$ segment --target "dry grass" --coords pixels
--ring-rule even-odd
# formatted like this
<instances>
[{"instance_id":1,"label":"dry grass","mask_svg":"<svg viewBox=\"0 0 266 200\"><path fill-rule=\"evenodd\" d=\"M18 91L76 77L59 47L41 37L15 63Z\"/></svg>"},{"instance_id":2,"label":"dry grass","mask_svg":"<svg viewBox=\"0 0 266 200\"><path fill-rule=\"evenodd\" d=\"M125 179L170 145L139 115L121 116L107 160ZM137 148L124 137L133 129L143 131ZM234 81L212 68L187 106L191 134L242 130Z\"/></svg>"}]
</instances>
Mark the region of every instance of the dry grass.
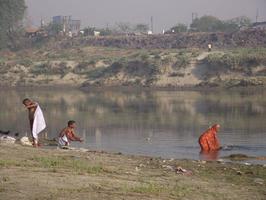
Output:
<instances>
[{"instance_id":1,"label":"dry grass","mask_svg":"<svg viewBox=\"0 0 266 200\"><path fill-rule=\"evenodd\" d=\"M145 157L126 156L122 155L96 152L81 152L71 151L35 149L18 146L5 146L1 145L0 152L1 156L0 169L0 199L67 199L167 199L197 199L201 200L222 199L265 199L266 192L265 188L266 170L264 166L246 166L235 164L203 163L195 161L174 161ZM174 166L180 166L193 171L193 176L186 176L178 175L174 172L163 167L165 165ZM262 181L259 183L255 182L256 179ZM240 176L237 171L242 171Z\"/></svg>"}]
</instances>

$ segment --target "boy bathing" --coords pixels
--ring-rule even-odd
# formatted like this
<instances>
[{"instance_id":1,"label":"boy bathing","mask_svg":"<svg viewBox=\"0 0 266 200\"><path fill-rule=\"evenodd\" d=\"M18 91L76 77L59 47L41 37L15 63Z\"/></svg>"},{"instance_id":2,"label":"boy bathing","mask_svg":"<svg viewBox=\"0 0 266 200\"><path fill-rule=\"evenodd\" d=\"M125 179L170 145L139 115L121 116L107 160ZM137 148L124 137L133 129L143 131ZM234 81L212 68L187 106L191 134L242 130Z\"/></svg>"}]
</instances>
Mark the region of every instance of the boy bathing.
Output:
<instances>
[{"instance_id":1,"label":"boy bathing","mask_svg":"<svg viewBox=\"0 0 266 200\"><path fill-rule=\"evenodd\" d=\"M71 141L76 141L83 142L83 141L80 137L76 136L74 129L76 128L76 122L72 120L70 120L70 122L69 120L66 128L65 128L60 132L58 142L60 146L69 146Z\"/></svg>"},{"instance_id":2,"label":"boy bathing","mask_svg":"<svg viewBox=\"0 0 266 200\"><path fill-rule=\"evenodd\" d=\"M36 147L39 145L38 140L38 134L43 131L46 127L46 125L42 111L38 103L34 102L31 100L27 98L23 100L23 102L24 106L28 109L29 113L29 118L30 126L33 142L33 146Z\"/></svg>"}]
</instances>

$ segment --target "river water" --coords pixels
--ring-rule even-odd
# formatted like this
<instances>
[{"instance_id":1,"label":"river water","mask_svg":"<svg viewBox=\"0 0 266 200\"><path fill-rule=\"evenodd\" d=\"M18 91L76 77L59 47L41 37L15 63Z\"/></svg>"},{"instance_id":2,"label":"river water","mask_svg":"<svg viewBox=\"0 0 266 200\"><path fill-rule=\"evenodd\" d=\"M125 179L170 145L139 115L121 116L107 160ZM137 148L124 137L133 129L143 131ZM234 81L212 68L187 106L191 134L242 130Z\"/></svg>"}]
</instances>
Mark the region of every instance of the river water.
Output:
<instances>
[{"instance_id":1,"label":"river water","mask_svg":"<svg viewBox=\"0 0 266 200\"><path fill-rule=\"evenodd\" d=\"M79 147L138 155L160 156L170 158L198 159L203 155L199 155L200 148L197 142L201 133L214 123L220 123L221 129L218 136L222 145L227 147L217 155L211 157L218 158L231 154L238 153L246 154L250 156L266 156L266 91L260 90L214 91L118 91L109 90L85 92L78 90L59 89L55 90L43 89L32 89L6 90L0 89L0 130L9 130L13 133L18 132L22 135L29 133L29 127L27 110L23 106L21 102L25 97L31 98L39 103L43 110L48 126L47 130L49 138L55 138L61 129L66 126L66 122L71 119L77 122L77 133L86 140L83 144L73 142L73 146Z\"/></svg>"}]
</instances>

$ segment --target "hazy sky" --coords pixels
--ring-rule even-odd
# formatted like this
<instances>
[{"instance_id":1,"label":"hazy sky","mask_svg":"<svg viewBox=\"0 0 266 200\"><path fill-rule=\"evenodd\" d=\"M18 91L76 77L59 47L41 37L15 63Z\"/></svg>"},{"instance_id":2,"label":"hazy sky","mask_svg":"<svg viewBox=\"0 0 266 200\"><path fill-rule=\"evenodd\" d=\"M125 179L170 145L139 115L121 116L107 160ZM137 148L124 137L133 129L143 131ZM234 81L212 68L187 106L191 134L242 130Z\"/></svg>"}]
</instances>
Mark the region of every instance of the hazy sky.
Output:
<instances>
[{"instance_id":1,"label":"hazy sky","mask_svg":"<svg viewBox=\"0 0 266 200\"><path fill-rule=\"evenodd\" d=\"M152 15L154 19L154 28L157 32L170 27L178 23L182 23L191 24L192 12L197 12L199 17L206 14L216 16L222 19L228 19L239 16L246 15L255 21L257 9L259 9L259 21L266 21L266 0L26 0L28 8L28 15L35 26L38 26L42 17L46 22L51 20L52 16L59 15L70 15L75 19L81 19L83 27L88 26L105 27L106 25L113 26L118 22L144 23L149 24Z\"/></svg>"}]
</instances>

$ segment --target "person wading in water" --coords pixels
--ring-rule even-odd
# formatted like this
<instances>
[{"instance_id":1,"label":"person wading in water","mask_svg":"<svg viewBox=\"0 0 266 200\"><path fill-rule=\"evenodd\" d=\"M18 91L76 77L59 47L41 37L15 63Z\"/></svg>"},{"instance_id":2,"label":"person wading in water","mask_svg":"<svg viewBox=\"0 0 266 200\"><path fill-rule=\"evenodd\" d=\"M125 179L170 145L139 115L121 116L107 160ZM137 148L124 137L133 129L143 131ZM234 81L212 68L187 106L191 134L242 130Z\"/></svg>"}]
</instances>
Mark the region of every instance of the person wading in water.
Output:
<instances>
[{"instance_id":1,"label":"person wading in water","mask_svg":"<svg viewBox=\"0 0 266 200\"><path fill-rule=\"evenodd\" d=\"M219 151L221 148L219 141L217 137L218 129L219 131L220 125L218 124L216 124L214 125L203 133L200 137L199 140L199 142L201 149L202 152L206 152Z\"/></svg>"}]
</instances>

